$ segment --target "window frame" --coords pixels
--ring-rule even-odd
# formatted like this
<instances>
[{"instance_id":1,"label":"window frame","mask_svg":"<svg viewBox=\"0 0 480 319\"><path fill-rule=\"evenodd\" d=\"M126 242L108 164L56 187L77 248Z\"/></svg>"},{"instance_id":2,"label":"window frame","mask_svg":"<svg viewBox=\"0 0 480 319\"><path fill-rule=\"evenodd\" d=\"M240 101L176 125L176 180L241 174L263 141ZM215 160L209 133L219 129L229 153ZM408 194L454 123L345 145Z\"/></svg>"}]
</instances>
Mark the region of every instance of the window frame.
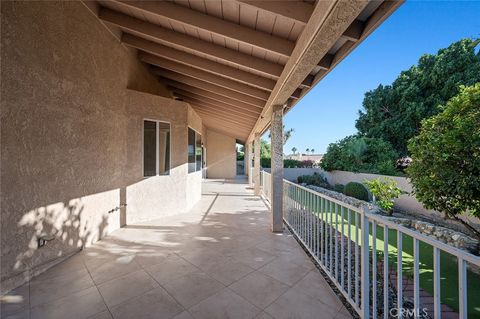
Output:
<instances>
[{"instance_id":1,"label":"window frame","mask_svg":"<svg viewBox=\"0 0 480 319\"><path fill-rule=\"evenodd\" d=\"M171 126L172 128L171 122L162 120L158 120L149 118L143 118L142 121L142 172L143 178L149 178L159 176L169 176L171 171L171 159L172 151L171 153L172 145L172 133ZM155 135L156 137L155 170L155 175L145 175L145 121L155 122L156 131ZM159 160L160 152L159 145L160 147L159 130L159 123L169 124L169 152L168 160L169 162L168 173L160 174Z\"/></svg>"},{"instance_id":2,"label":"window frame","mask_svg":"<svg viewBox=\"0 0 480 319\"><path fill-rule=\"evenodd\" d=\"M192 127L191 126L187 126L187 173L190 174L202 171L202 164L200 168L201 169L197 169L196 149L197 147L196 143L198 134L200 137L200 148L204 147L203 146L203 138L202 140L203 135L198 131ZM194 142L194 160L195 170L191 172L189 171L189 167L190 163L188 157L189 157L188 148L189 144L188 143L188 130L190 129L195 133ZM200 154L200 163L204 162L203 161L203 154Z\"/></svg>"}]
</instances>

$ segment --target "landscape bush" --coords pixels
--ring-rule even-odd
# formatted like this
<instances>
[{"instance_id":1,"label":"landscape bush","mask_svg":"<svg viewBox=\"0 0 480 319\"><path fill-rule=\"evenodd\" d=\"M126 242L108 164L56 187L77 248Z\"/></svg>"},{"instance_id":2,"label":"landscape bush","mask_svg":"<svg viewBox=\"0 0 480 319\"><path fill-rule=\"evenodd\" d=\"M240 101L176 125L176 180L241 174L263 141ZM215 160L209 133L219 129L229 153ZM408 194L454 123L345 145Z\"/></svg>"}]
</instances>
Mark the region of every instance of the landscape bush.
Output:
<instances>
[{"instance_id":1,"label":"landscape bush","mask_svg":"<svg viewBox=\"0 0 480 319\"><path fill-rule=\"evenodd\" d=\"M284 168L298 168L300 164L300 161L292 159L285 159L284 162Z\"/></svg>"},{"instance_id":2,"label":"landscape bush","mask_svg":"<svg viewBox=\"0 0 480 319\"><path fill-rule=\"evenodd\" d=\"M369 202L369 194L367 189L362 183L354 182L350 182L345 185L344 192L345 195L356 198L357 199Z\"/></svg>"},{"instance_id":3,"label":"landscape bush","mask_svg":"<svg viewBox=\"0 0 480 319\"><path fill-rule=\"evenodd\" d=\"M321 187L325 188L329 188L329 185L326 178L321 174L320 174L316 172L312 175L302 175L297 178L297 182L300 183L304 183L308 185L312 185Z\"/></svg>"},{"instance_id":4,"label":"landscape bush","mask_svg":"<svg viewBox=\"0 0 480 319\"><path fill-rule=\"evenodd\" d=\"M314 167L314 162L309 160L300 161L291 159L285 159L284 162L284 168L310 168ZM260 163L262 168L271 168L271 158L269 157L261 157Z\"/></svg>"},{"instance_id":5,"label":"landscape bush","mask_svg":"<svg viewBox=\"0 0 480 319\"><path fill-rule=\"evenodd\" d=\"M390 178L385 177L383 180L379 178L370 181L366 180L364 182L368 189L374 197L374 202L381 208L391 215L393 209L394 203L394 199L398 198L404 192L398 188L397 182Z\"/></svg>"},{"instance_id":6,"label":"landscape bush","mask_svg":"<svg viewBox=\"0 0 480 319\"><path fill-rule=\"evenodd\" d=\"M302 160L304 161L299 161L298 166L300 168L310 168L314 167L314 162L311 160Z\"/></svg>"},{"instance_id":7,"label":"landscape bush","mask_svg":"<svg viewBox=\"0 0 480 319\"><path fill-rule=\"evenodd\" d=\"M260 162L260 166L264 168L271 168L271 158L269 157L261 157Z\"/></svg>"},{"instance_id":8,"label":"landscape bush","mask_svg":"<svg viewBox=\"0 0 480 319\"><path fill-rule=\"evenodd\" d=\"M333 188L333 190L340 193L344 193L345 185L341 184L335 184Z\"/></svg>"}]
</instances>

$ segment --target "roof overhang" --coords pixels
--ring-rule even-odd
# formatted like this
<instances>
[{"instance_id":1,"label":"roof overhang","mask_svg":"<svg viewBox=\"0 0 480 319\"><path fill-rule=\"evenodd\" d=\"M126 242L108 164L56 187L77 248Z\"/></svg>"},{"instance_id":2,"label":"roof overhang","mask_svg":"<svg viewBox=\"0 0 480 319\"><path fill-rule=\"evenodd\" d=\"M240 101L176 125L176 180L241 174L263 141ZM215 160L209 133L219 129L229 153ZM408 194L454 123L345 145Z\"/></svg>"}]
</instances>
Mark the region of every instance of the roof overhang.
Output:
<instances>
[{"instance_id":1,"label":"roof overhang","mask_svg":"<svg viewBox=\"0 0 480 319\"><path fill-rule=\"evenodd\" d=\"M401 5L402 1L360 1L352 0L330 1L309 1L293 0L275 1L215 0L135 1L85 1L90 8L94 8L97 14L125 45L137 49L139 59L150 66L151 72L172 91L172 95L189 103L201 117L207 127L227 133L240 141L250 141L256 133L263 133L268 129L273 105L284 105L286 113L317 83L393 12Z\"/></svg>"}]
</instances>

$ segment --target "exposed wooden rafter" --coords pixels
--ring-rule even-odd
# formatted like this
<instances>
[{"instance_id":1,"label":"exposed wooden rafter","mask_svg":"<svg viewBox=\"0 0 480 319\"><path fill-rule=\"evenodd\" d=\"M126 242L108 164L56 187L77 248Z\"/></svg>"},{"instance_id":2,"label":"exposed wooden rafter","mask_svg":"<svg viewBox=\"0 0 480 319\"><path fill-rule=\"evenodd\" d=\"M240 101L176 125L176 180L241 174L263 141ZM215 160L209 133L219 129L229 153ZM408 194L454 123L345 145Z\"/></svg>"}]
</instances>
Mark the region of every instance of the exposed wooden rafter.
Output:
<instances>
[{"instance_id":1,"label":"exposed wooden rafter","mask_svg":"<svg viewBox=\"0 0 480 319\"><path fill-rule=\"evenodd\" d=\"M249 69L256 74L279 77L283 69L282 65L274 63L218 45L187 35L169 30L157 25L141 20L107 8L101 8L99 14L99 18L117 26L124 30L157 42L184 48L198 52L208 56L212 59L217 59L228 63L232 63Z\"/></svg>"},{"instance_id":2,"label":"exposed wooden rafter","mask_svg":"<svg viewBox=\"0 0 480 319\"><path fill-rule=\"evenodd\" d=\"M233 124L236 124L242 127L249 129L253 127L254 123L254 120L253 122L249 122L241 121L241 118L233 116L230 114L223 112L219 112L216 110L203 106L204 105L195 104L192 102L187 102L193 107L196 112L209 115L216 118L227 121Z\"/></svg>"},{"instance_id":3,"label":"exposed wooden rafter","mask_svg":"<svg viewBox=\"0 0 480 319\"><path fill-rule=\"evenodd\" d=\"M272 91L276 81L244 71L207 59L166 46L150 41L128 34L123 34L122 38L122 42L128 45L147 52L151 54L171 60L180 63L239 82L265 90Z\"/></svg>"},{"instance_id":4,"label":"exposed wooden rafter","mask_svg":"<svg viewBox=\"0 0 480 319\"><path fill-rule=\"evenodd\" d=\"M221 115L227 117L225 118L238 119L244 119L244 115L233 112L230 110L225 110L217 106L211 106L207 104L195 103L199 100L190 99L186 97L184 100L185 101L192 104L192 105L196 105L215 114ZM244 122L244 124L251 126L253 126L255 122L256 119L254 119L248 118L251 120L248 122Z\"/></svg>"},{"instance_id":5,"label":"exposed wooden rafter","mask_svg":"<svg viewBox=\"0 0 480 319\"><path fill-rule=\"evenodd\" d=\"M340 1L336 2L318 1L307 25L297 41L297 45L286 65L283 72L269 98L263 111L252 132L249 136L249 140L253 139L255 132L259 133L265 131L268 127L274 105L284 105L288 103L293 91L298 91L298 87L315 66L318 65L318 56L325 56L344 32L358 16L369 2L350 0L352 1Z\"/></svg>"},{"instance_id":6,"label":"exposed wooden rafter","mask_svg":"<svg viewBox=\"0 0 480 319\"><path fill-rule=\"evenodd\" d=\"M186 84L175 81L164 79L164 83L168 85L171 89L173 91L180 89L183 92L188 92L197 96L220 102L224 104L230 105L239 109L248 111L258 116L261 112L261 108L233 99L199 88L193 87Z\"/></svg>"},{"instance_id":7,"label":"exposed wooden rafter","mask_svg":"<svg viewBox=\"0 0 480 319\"><path fill-rule=\"evenodd\" d=\"M169 1L118 1L121 3L127 5L132 8L147 12L147 13L171 19L183 24L198 28L212 33L221 36L271 52L286 57L290 56L295 46L294 42L262 32L231 22L181 6Z\"/></svg>"},{"instance_id":8,"label":"exposed wooden rafter","mask_svg":"<svg viewBox=\"0 0 480 319\"><path fill-rule=\"evenodd\" d=\"M223 116L218 113L202 109L202 107L194 104L191 104L192 106L195 110L197 112L201 115L207 115L212 118L222 121L226 122L231 125L239 129L244 129L242 130L248 131L254 124L255 123L249 124L247 124L234 119Z\"/></svg>"},{"instance_id":9,"label":"exposed wooden rafter","mask_svg":"<svg viewBox=\"0 0 480 319\"><path fill-rule=\"evenodd\" d=\"M244 94L213 84L187 76L166 70L165 69L162 73L166 75L161 77L167 80L163 82L168 83L169 80L172 80L186 84L193 87L197 88L242 102L249 104L258 108L262 109L266 101ZM153 69L152 71L158 74L158 69Z\"/></svg>"},{"instance_id":10,"label":"exposed wooden rafter","mask_svg":"<svg viewBox=\"0 0 480 319\"><path fill-rule=\"evenodd\" d=\"M161 68L162 69L153 69L157 74L168 78L170 73L164 71L169 70L181 74L183 74L210 83L241 93L263 100L267 100L270 94L269 92L235 81L204 71L197 69L172 61L149 54L140 52L139 57L142 61Z\"/></svg>"},{"instance_id":11,"label":"exposed wooden rafter","mask_svg":"<svg viewBox=\"0 0 480 319\"><path fill-rule=\"evenodd\" d=\"M307 2L299 1L282 1L258 0L254 1L248 0L237 0L238 2L257 8L274 13L293 20L302 24L305 25L308 21L313 11L314 7L313 5Z\"/></svg>"},{"instance_id":12,"label":"exposed wooden rafter","mask_svg":"<svg viewBox=\"0 0 480 319\"><path fill-rule=\"evenodd\" d=\"M327 53L320 61L318 65L321 69L325 70L329 70L331 68L332 62L334 58L334 55L332 54Z\"/></svg>"},{"instance_id":13,"label":"exposed wooden rafter","mask_svg":"<svg viewBox=\"0 0 480 319\"><path fill-rule=\"evenodd\" d=\"M355 19L342 35L343 38L345 38L350 41L358 41L361 37L365 28L365 23L357 19Z\"/></svg>"},{"instance_id":14,"label":"exposed wooden rafter","mask_svg":"<svg viewBox=\"0 0 480 319\"><path fill-rule=\"evenodd\" d=\"M198 101L201 101L214 107L218 107L219 108L236 114L240 116L244 116L256 120L258 117L259 113L248 110L232 105L227 104L193 93L176 88L170 87L171 91L173 91L175 96L185 97L194 99Z\"/></svg>"}]
</instances>

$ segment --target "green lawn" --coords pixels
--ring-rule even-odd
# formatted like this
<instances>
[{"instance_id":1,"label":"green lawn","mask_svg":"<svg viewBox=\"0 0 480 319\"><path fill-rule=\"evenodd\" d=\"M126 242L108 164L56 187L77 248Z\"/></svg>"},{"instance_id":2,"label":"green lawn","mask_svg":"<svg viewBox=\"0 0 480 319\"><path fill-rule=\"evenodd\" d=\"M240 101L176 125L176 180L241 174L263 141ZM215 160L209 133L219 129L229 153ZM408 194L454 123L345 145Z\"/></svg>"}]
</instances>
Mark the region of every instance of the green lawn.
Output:
<instances>
[{"instance_id":1,"label":"green lawn","mask_svg":"<svg viewBox=\"0 0 480 319\"><path fill-rule=\"evenodd\" d=\"M457 311L459 306L458 299L458 275L457 258L443 251L440 258L441 272L441 302L446 305ZM427 243L420 242L419 246L420 270L420 287L433 295L433 247ZM480 275L468 271L467 277L468 287L468 318L480 319ZM406 278L413 278L413 238L404 234L403 239L402 260L403 276ZM389 265L395 269L397 265L397 231L389 229L388 243ZM377 226L376 246L377 248L378 260L383 260L384 240L383 236L384 232L383 227ZM354 213L351 212L351 226L352 241L355 237L355 220ZM344 218L344 232L347 236L347 214L345 209ZM329 222L330 218L329 213L319 213ZM297 197L298 201L307 203L305 196ZM339 223L337 226L339 231L341 231L341 216L338 216ZM370 246L372 246L373 240L372 232L370 226ZM359 233L359 238L361 238L361 229ZM319 206L315 210L319 212ZM335 222L335 217L333 212L333 219ZM311 198L308 203L312 203Z\"/></svg>"}]
</instances>

